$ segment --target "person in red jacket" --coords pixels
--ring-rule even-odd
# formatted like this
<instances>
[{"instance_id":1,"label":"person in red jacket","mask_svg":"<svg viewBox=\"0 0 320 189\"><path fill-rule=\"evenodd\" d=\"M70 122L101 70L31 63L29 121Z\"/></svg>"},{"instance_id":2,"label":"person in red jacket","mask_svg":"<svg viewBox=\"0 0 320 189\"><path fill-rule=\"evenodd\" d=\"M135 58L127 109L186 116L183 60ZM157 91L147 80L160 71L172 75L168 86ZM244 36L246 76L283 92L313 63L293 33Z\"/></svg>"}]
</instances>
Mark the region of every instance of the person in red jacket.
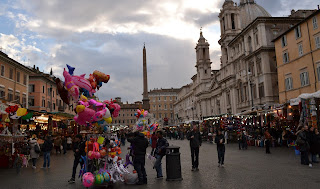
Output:
<instances>
[{"instance_id":1,"label":"person in red jacket","mask_svg":"<svg viewBox=\"0 0 320 189\"><path fill-rule=\"evenodd\" d=\"M158 137L154 134L156 133L153 133L151 137L151 141L152 143L151 148L152 146L151 156L154 156L156 146Z\"/></svg>"}]
</instances>

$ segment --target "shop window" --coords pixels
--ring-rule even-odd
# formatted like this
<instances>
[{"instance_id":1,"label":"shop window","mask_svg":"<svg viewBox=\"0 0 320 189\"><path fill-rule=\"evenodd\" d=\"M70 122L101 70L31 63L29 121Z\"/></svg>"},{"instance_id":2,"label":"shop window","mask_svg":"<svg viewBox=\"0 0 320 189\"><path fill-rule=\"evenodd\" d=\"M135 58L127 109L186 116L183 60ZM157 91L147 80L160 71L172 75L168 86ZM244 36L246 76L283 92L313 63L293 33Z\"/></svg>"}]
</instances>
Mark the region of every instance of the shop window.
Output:
<instances>
[{"instance_id":1,"label":"shop window","mask_svg":"<svg viewBox=\"0 0 320 189\"><path fill-rule=\"evenodd\" d=\"M303 47L301 42L300 44L298 44L299 57L300 56L304 55L303 54Z\"/></svg>"},{"instance_id":2,"label":"shop window","mask_svg":"<svg viewBox=\"0 0 320 189\"><path fill-rule=\"evenodd\" d=\"M301 87L309 85L309 76L307 71L304 71L301 73L300 74Z\"/></svg>"},{"instance_id":3,"label":"shop window","mask_svg":"<svg viewBox=\"0 0 320 189\"><path fill-rule=\"evenodd\" d=\"M286 35L284 35L281 40L282 42L282 47L283 47L287 46L287 40Z\"/></svg>"},{"instance_id":4,"label":"shop window","mask_svg":"<svg viewBox=\"0 0 320 189\"><path fill-rule=\"evenodd\" d=\"M5 74L5 66L3 65L1 65L1 76L4 76Z\"/></svg>"},{"instance_id":5,"label":"shop window","mask_svg":"<svg viewBox=\"0 0 320 189\"><path fill-rule=\"evenodd\" d=\"M287 77L285 80L285 87L286 91L288 91L292 89L293 88L293 84L292 77Z\"/></svg>"},{"instance_id":6,"label":"shop window","mask_svg":"<svg viewBox=\"0 0 320 189\"><path fill-rule=\"evenodd\" d=\"M302 34L301 33L301 29L300 25L295 28L295 33L296 39L301 38Z\"/></svg>"},{"instance_id":7,"label":"shop window","mask_svg":"<svg viewBox=\"0 0 320 189\"><path fill-rule=\"evenodd\" d=\"M317 29L318 27L317 21L317 17L315 15L315 18L314 16L312 20L313 24L313 29Z\"/></svg>"}]
</instances>

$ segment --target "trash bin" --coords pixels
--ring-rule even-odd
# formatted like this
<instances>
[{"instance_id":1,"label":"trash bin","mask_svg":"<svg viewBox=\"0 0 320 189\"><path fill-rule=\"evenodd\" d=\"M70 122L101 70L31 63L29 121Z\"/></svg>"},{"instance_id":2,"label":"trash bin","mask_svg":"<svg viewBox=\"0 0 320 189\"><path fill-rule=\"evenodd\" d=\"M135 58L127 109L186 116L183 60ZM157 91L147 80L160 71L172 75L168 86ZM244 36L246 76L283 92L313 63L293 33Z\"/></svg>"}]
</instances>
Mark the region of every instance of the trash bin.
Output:
<instances>
[{"instance_id":1,"label":"trash bin","mask_svg":"<svg viewBox=\"0 0 320 189\"><path fill-rule=\"evenodd\" d=\"M167 176L166 180L169 181L178 181L182 180L181 171L180 153L179 150L180 147L176 146L168 146L166 149L166 172Z\"/></svg>"}]
</instances>

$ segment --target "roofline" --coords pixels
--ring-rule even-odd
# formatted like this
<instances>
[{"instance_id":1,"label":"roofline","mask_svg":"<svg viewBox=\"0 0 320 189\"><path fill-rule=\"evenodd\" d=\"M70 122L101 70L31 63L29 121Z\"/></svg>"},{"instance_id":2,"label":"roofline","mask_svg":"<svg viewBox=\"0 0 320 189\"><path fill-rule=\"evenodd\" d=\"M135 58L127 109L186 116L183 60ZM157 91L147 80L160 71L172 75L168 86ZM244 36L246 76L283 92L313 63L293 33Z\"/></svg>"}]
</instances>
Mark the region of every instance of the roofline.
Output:
<instances>
[{"instance_id":1,"label":"roofline","mask_svg":"<svg viewBox=\"0 0 320 189\"><path fill-rule=\"evenodd\" d=\"M238 34L228 43L228 46L235 42L243 33L247 32L248 28L249 28L253 25L260 21L265 20L269 21L274 20L279 20L283 21L288 20L300 20L304 18L296 17L258 17L247 26Z\"/></svg>"},{"instance_id":2,"label":"roofline","mask_svg":"<svg viewBox=\"0 0 320 189\"><path fill-rule=\"evenodd\" d=\"M299 22L295 25L286 31L284 32L273 40L271 41L274 42L280 38L284 35L288 33L294 29L294 28L302 23L306 22L308 20L312 17L313 17L319 13L320 13L320 10L314 10L316 11L301 21Z\"/></svg>"},{"instance_id":3,"label":"roofline","mask_svg":"<svg viewBox=\"0 0 320 189\"><path fill-rule=\"evenodd\" d=\"M21 69L30 74L32 73L32 70L26 66L9 57L7 54L1 51L0 52L0 58L4 58L3 59L8 61L8 62L13 64L13 66L17 66Z\"/></svg>"}]
</instances>

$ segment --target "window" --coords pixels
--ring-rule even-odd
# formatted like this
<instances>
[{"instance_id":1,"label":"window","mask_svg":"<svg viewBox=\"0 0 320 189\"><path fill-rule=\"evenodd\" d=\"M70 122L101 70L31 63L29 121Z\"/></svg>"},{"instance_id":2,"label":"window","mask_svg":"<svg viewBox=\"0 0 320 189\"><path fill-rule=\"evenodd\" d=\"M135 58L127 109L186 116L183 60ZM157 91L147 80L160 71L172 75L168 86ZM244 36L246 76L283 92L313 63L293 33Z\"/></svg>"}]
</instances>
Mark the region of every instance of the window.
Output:
<instances>
[{"instance_id":1,"label":"window","mask_svg":"<svg viewBox=\"0 0 320 189\"><path fill-rule=\"evenodd\" d=\"M164 97L164 101L166 101L166 99L168 98Z\"/></svg>"},{"instance_id":2,"label":"window","mask_svg":"<svg viewBox=\"0 0 320 189\"><path fill-rule=\"evenodd\" d=\"M160 97L158 99L160 102Z\"/></svg>"},{"instance_id":3,"label":"window","mask_svg":"<svg viewBox=\"0 0 320 189\"><path fill-rule=\"evenodd\" d=\"M53 93L53 98L54 96L54 91L52 91Z\"/></svg>"},{"instance_id":4,"label":"window","mask_svg":"<svg viewBox=\"0 0 320 189\"><path fill-rule=\"evenodd\" d=\"M159 109L161 109L161 105L159 105Z\"/></svg>"},{"instance_id":5,"label":"window","mask_svg":"<svg viewBox=\"0 0 320 189\"><path fill-rule=\"evenodd\" d=\"M21 83L20 82L20 72L17 72L17 79L16 77L17 82Z\"/></svg>"},{"instance_id":6,"label":"window","mask_svg":"<svg viewBox=\"0 0 320 189\"><path fill-rule=\"evenodd\" d=\"M35 85L33 84L29 84L29 92L35 92Z\"/></svg>"},{"instance_id":7,"label":"window","mask_svg":"<svg viewBox=\"0 0 320 189\"><path fill-rule=\"evenodd\" d=\"M259 39L258 34L255 34L256 45L259 45Z\"/></svg>"},{"instance_id":8,"label":"window","mask_svg":"<svg viewBox=\"0 0 320 189\"><path fill-rule=\"evenodd\" d=\"M162 114L160 112L159 114L159 118L161 119L162 118Z\"/></svg>"},{"instance_id":9,"label":"window","mask_svg":"<svg viewBox=\"0 0 320 189\"><path fill-rule=\"evenodd\" d=\"M13 92L14 91L10 90L8 92L8 100L9 102L13 101Z\"/></svg>"},{"instance_id":10,"label":"window","mask_svg":"<svg viewBox=\"0 0 320 189\"><path fill-rule=\"evenodd\" d=\"M170 110L172 110L173 109L173 105L171 104L170 106Z\"/></svg>"},{"instance_id":11,"label":"window","mask_svg":"<svg viewBox=\"0 0 320 189\"><path fill-rule=\"evenodd\" d=\"M301 29L300 25L295 28L295 33L296 39L300 38L302 36L301 33Z\"/></svg>"},{"instance_id":12,"label":"window","mask_svg":"<svg viewBox=\"0 0 320 189\"><path fill-rule=\"evenodd\" d=\"M0 99L4 99L6 95L5 94L5 88L1 87L0 88Z\"/></svg>"},{"instance_id":13,"label":"window","mask_svg":"<svg viewBox=\"0 0 320 189\"><path fill-rule=\"evenodd\" d=\"M253 98L256 99L257 98L256 91L256 86L254 83L251 87Z\"/></svg>"},{"instance_id":14,"label":"window","mask_svg":"<svg viewBox=\"0 0 320 189\"><path fill-rule=\"evenodd\" d=\"M15 97L15 103L20 103L20 93L16 92Z\"/></svg>"},{"instance_id":15,"label":"window","mask_svg":"<svg viewBox=\"0 0 320 189\"><path fill-rule=\"evenodd\" d=\"M1 76L4 76L5 72L5 68L4 65L1 65Z\"/></svg>"},{"instance_id":16,"label":"window","mask_svg":"<svg viewBox=\"0 0 320 189\"><path fill-rule=\"evenodd\" d=\"M232 29L235 29L235 17L233 13L231 15L231 19Z\"/></svg>"},{"instance_id":17,"label":"window","mask_svg":"<svg viewBox=\"0 0 320 189\"><path fill-rule=\"evenodd\" d=\"M172 97L170 97L170 101L172 101Z\"/></svg>"},{"instance_id":18,"label":"window","mask_svg":"<svg viewBox=\"0 0 320 189\"><path fill-rule=\"evenodd\" d=\"M34 98L29 98L28 100L29 106L34 106Z\"/></svg>"},{"instance_id":19,"label":"window","mask_svg":"<svg viewBox=\"0 0 320 189\"><path fill-rule=\"evenodd\" d=\"M285 80L285 90L288 91L292 89L293 88L292 77L290 76L289 78L288 76Z\"/></svg>"},{"instance_id":20,"label":"window","mask_svg":"<svg viewBox=\"0 0 320 189\"><path fill-rule=\"evenodd\" d=\"M317 49L319 49L320 47L320 36L316 36L315 39L316 50Z\"/></svg>"},{"instance_id":21,"label":"window","mask_svg":"<svg viewBox=\"0 0 320 189\"><path fill-rule=\"evenodd\" d=\"M313 23L313 29L317 29L318 27L317 22L317 18L315 17L314 16L312 21Z\"/></svg>"},{"instance_id":22,"label":"window","mask_svg":"<svg viewBox=\"0 0 320 189\"><path fill-rule=\"evenodd\" d=\"M309 85L309 79L308 72L306 71L304 71L301 73L300 74L301 87Z\"/></svg>"},{"instance_id":23,"label":"window","mask_svg":"<svg viewBox=\"0 0 320 189\"><path fill-rule=\"evenodd\" d=\"M298 43L299 56L302 56L303 54L303 50L302 43L300 43L299 45Z\"/></svg>"},{"instance_id":24,"label":"window","mask_svg":"<svg viewBox=\"0 0 320 189\"><path fill-rule=\"evenodd\" d=\"M287 45L287 41L286 36L285 34L282 38L282 47L288 46Z\"/></svg>"},{"instance_id":25,"label":"window","mask_svg":"<svg viewBox=\"0 0 320 189\"><path fill-rule=\"evenodd\" d=\"M10 68L9 77L11 79L13 79L13 70L14 69Z\"/></svg>"},{"instance_id":26,"label":"window","mask_svg":"<svg viewBox=\"0 0 320 189\"><path fill-rule=\"evenodd\" d=\"M248 38L248 42L249 52L251 53L253 51L252 46L252 41L250 35Z\"/></svg>"},{"instance_id":27,"label":"window","mask_svg":"<svg viewBox=\"0 0 320 189\"><path fill-rule=\"evenodd\" d=\"M46 93L50 95L51 93L50 92L50 88L48 88L48 93Z\"/></svg>"},{"instance_id":28,"label":"window","mask_svg":"<svg viewBox=\"0 0 320 189\"><path fill-rule=\"evenodd\" d=\"M320 81L320 64L318 64L317 67L317 71L318 81Z\"/></svg>"},{"instance_id":29,"label":"window","mask_svg":"<svg viewBox=\"0 0 320 189\"><path fill-rule=\"evenodd\" d=\"M230 97L230 93L227 93L227 105L230 105L231 103Z\"/></svg>"},{"instance_id":30,"label":"window","mask_svg":"<svg viewBox=\"0 0 320 189\"><path fill-rule=\"evenodd\" d=\"M288 52L284 52L283 55L283 63L288 63L289 61L289 57Z\"/></svg>"},{"instance_id":31,"label":"window","mask_svg":"<svg viewBox=\"0 0 320 189\"><path fill-rule=\"evenodd\" d=\"M27 75L24 74L23 83L25 86L27 82Z\"/></svg>"},{"instance_id":32,"label":"window","mask_svg":"<svg viewBox=\"0 0 320 189\"><path fill-rule=\"evenodd\" d=\"M43 93L45 93L45 87L43 85Z\"/></svg>"},{"instance_id":33,"label":"window","mask_svg":"<svg viewBox=\"0 0 320 189\"><path fill-rule=\"evenodd\" d=\"M164 109L167 110L167 105L164 105Z\"/></svg>"},{"instance_id":34,"label":"window","mask_svg":"<svg viewBox=\"0 0 320 189\"><path fill-rule=\"evenodd\" d=\"M45 99L42 99L42 107L45 107Z\"/></svg>"},{"instance_id":35,"label":"window","mask_svg":"<svg viewBox=\"0 0 320 189\"><path fill-rule=\"evenodd\" d=\"M265 97L264 88L264 83L260 83L259 86L259 96L260 98Z\"/></svg>"}]
</instances>

